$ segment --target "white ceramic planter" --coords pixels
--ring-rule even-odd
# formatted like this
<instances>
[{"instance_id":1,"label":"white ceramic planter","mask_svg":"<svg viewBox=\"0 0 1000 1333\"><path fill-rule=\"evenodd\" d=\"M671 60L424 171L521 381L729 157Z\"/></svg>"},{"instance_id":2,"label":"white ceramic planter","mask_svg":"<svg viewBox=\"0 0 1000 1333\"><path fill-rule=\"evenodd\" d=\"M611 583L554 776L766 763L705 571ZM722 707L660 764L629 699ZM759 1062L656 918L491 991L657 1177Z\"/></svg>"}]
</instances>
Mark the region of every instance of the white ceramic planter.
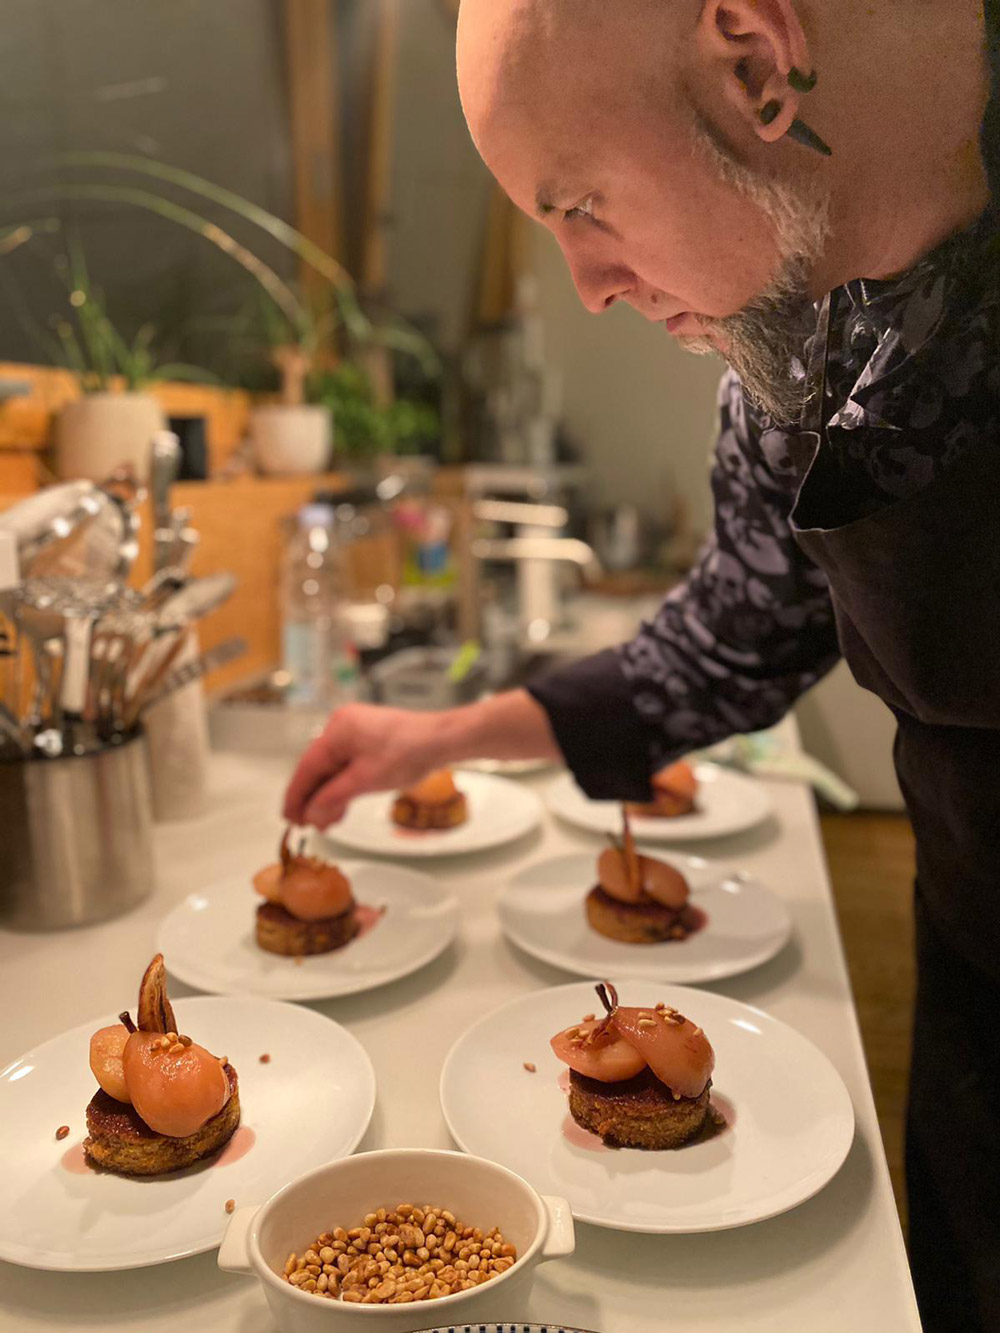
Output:
<instances>
[{"instance_id":1,"label":"white ceramic planter","mask_svg":"<svg viewBox=\"0 0 1000 1333\"><path fill-rule=\"evenodd\" d=\"M251 413L250 432L255 460L260 471L268 475L297 475L323 472L330 464L333 441L333 423L329 410L323 406L274 404L257 407Z\"/></svg>"},{"instance_id":2,"label":"white ceramic planter","mask_svg":"<svg viewBox=\"0 0 1000 1333\"><path fill-rule=\"evenodd\" d=\"M565 1200L541 1197L518 1175L487 1160L459 1153L418 1149L378 1151L351 1156L313 1170L279 1191L262 1207L247 1207L233 1213L217 1259L222 1270L257 1275L278 1327L288 1333L398 1333L438 1326L448 1327L491 1318L515 1319L523 1309L526 1288L538 1263L572 1254L575 1244L573 1220ZM350 1227L381 1205L390 1209L403 1201L430 1202L449 1209L469 1224L487 1228L497 1225L518 1251L517 1261L507 1272L476 1288L430 1302L364 1306L305 1294L283 1280L284 1264L290 1251L301 1252L316 1236L339 1225Z\"/></svg>"},{"instance_id":3,"label":"white ceramic planter","mask_svg":"<svg viewBox=\"0 0 1000 1333\"><path fill-rule=\"evenodd\" d=\"M116 468L124 464L130 465L141 482L149 480L152 435L168 426L165 415L157 400L146 394L102 392L86 395L67 404L58 415L55 426L55 468L60 479L102 481Z\"/></svg>"}]
</instances>

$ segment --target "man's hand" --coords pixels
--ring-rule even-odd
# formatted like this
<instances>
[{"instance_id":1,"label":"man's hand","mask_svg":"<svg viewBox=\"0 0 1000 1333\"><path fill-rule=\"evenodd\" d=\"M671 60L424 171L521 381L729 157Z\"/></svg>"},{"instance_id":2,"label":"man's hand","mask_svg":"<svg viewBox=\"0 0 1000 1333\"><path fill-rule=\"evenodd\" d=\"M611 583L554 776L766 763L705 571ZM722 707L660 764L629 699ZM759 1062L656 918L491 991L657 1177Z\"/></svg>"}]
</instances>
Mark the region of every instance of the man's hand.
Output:
<instances>
[{"instance_id":1,"label":"man's hand","mask_svg":"<svg viewBox=\"0 0 1000 1333\"><path fill-rule=\"evenodd\" d=\"M558 759L560 754L543 709L525 691L513 691L475 704L441 713L416 712L363 704L348 705L332 714L321 736L308 747L298 764L284 799L284 817L292 823L323 828L340 820L351 800L366 793L407 787L436 767L475 758L519 759L534 758Z\"/></svg>"}]
</instances>

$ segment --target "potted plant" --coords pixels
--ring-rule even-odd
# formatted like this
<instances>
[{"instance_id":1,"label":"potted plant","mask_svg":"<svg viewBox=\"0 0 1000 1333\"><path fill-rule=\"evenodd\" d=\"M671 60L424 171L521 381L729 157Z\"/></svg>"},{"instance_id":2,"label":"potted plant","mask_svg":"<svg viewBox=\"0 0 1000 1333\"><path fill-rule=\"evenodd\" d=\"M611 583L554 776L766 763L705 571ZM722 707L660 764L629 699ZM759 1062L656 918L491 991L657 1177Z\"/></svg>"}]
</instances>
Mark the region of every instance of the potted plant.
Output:
<instances>
[{"instance_id":1,"label":"potted plant","mask_svg":"<svg viewBox=\"0 0 1000 1333\"><path fill-rule=\"evenodd\" d=\"M53 268L66 281L68 312L55 315L51 322L55 338L47 338L28 320L29 326L46 347L52 361L74 373L81 394L58 410L54 424L55 472L61 478L101 481L122 465L127 465L141 482L147 480L150 463L150 443L155 433L166 428L166 416L156 399L143 390L155 380L182 379L216 383L215 377L188 364L159 362L154 351L155 327L145 323L130 342L122 336L107 312L102 293L92 284L79 239L70 237L66 254L53 256ZM23 242L41 233L41 229L22 228ZM44 230L50 233L55 229L50 223Z\"/></svg>"},{"instance_id":2,"label":"potted plant","mask_svg":"<svg viewBox=\"0 0 1000 1333\"><path fill-rule=\"evenodd\" d=\"M150 443L155 433L166 428L166 416L158 401L143 389L155 380L196 380L215 383L214 377L192 366L178 363L158 363L154 351L155 327L145 323L130 342L123 338L107 313L102 294L91 283L82 251L76 242L70 248L68 271L70 282L69 302L74 318L58 317L54 324L64 364L75 373L82 395L66 404L56 416L54 433L55 471L59 478L101 480L125 463L141 482L147 481L151 458Z\"/></svg>"},{"instance_id":3,"label":"potted plant","mask_svg":"<svg viewBox=\"0 0 1000 1333\"><path fill-rule=\"evenodd\" d=\"M428 376L441 371L430 343L416 330L395 316L373 321L360 309L352 280L341 265L293 227L257 205L189 171L137 155L91 151L60 154L53 163L72 172L100 172L102 179L65 179L34 188L6 202L35 206L43 201L91 202L141 208L155 213L201 235L241 265L258 284L270 314L270 331L263 340L282 383L277 400L255 409L250 433L259 465L266 471L314 471L328 464L331 444L330 396L312 393L312 374L334 368L341 360L361 364L374 347L416 358ZM259 257L211 219L170 195L169 191L192 195L253 225L293 253L325 282L327 299L319 312ZM400 408L400 421L405 421L407 408ZM400 440L406 432L397 428L394 436ZM103 179L105 173L128 180Z\"/></svg>"}]
</instances>

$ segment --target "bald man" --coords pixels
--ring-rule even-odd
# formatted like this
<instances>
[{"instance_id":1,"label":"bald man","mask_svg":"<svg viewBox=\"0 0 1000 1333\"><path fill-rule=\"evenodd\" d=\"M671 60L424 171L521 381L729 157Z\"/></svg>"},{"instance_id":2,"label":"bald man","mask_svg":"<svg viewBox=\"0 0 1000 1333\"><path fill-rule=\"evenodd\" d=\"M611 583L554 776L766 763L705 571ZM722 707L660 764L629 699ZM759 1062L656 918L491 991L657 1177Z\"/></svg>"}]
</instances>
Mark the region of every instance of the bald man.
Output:
<instances>
[{"instance_id":1,"label":"bald man","mask_svg":"<svg viewBox=\"0 0 1000 1333\"><path fill-rule=\"evenodd\" d=\"M327 825L360 793L404 785L435 766L477 756L562 758L591 797L648 800L650 774L690 748L772 724L843 655L859 681L889 704L898 721L895 761L918 841L916 908L919 978L907 1148L913 1270L927 1330L1000 1330L1000 690L1000 369L998 365L1000 118L997 74L998 1L904 0L462 0L458 39L459 88L471 132L484 160L517 205L557 237L585 306L595 314L622 300L694 351L719 350L731 366L720 390L721 426L713 475L715 530L693 574L631 642L556 674L535 687L434 716L357 706L339 710L300 763L285 800L288 819Z\"/></svg>"}]
</instances>

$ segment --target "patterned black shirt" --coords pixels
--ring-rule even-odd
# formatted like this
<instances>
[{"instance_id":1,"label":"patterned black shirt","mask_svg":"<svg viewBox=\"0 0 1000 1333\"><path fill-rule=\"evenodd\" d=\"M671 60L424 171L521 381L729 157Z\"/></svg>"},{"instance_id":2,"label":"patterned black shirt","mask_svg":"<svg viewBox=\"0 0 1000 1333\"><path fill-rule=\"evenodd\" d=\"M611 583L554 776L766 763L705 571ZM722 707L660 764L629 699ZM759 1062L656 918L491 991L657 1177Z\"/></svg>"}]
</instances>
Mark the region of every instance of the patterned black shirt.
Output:
<instances>
[{"instance_id":1,"label":"patterned black shirt","mask_svg":"<svg viewBox=\"0 0 1000 1333\"><path fill-rule=\"evenodd\" d=\"M591 796L628 799L645 794L650 773L682 753L732 735L773 725L840 657L826 576L799 549L788 522L805 471L794 430L779 427L750 404L732 370L722 380L719 401L721 426L712 476L715 527L695 569L631 642L554 675L531 689L547 711L570 768ZM897 280L851 282L836 293L826 384L824 460L839 475L838 508L826 526L839 527L912 495L942 474L967 450L1000 445L1000 366L997 355L998 298L996 224L992 210L976 226L946 242Z\"/></svg>"}]
</instances>

